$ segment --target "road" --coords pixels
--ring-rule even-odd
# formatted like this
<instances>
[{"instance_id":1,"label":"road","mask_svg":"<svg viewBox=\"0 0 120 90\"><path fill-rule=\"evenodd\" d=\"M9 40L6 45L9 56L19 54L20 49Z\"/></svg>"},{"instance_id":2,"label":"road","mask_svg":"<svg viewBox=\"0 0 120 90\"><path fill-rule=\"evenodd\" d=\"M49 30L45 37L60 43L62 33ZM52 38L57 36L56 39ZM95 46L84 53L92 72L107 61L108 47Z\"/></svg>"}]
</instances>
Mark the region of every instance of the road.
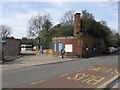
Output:
<instances>
[{"instance_id":1,"label":"road","mask_svg":"<svg viewBox=\"0 0 120 90\"><path fill-rule=\"evenodd\" d=\"M25 68L23 68L12 70L4 71L3 69L2 76L3 74L2 81L3 83L2 84L3 88L19 88L24 86L29 85L32 83L37 82L43 80L49 80L53 78L57 77L64 74L71 73L77 71L82 70L91 66L95 65L110 64L114 65L118 65L118 55L110 55L112 56L108 56L94 57L86 59L80 59L75 61L71 61L62 63L51 64L43 65L38 65Z\"/></svg>"}]
</instances>

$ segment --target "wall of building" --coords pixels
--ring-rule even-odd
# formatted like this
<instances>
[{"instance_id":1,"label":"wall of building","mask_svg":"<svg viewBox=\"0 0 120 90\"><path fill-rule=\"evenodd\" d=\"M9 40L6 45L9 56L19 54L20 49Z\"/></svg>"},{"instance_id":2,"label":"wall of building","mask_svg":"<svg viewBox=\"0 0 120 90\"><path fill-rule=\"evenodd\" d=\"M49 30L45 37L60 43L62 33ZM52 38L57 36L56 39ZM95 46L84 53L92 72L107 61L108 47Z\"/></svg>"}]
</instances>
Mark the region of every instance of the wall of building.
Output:
<instances>
[{"instance_id":1,"label":"wall of building","mask_svg":"<svg viewBox=\"0 0 120 90\"><path fill-rule=\"evenodd\" d=\"M21 50L21 44L20 40L7 40L7 42L6 40L3 48L4 54L5 57L10 56L16 56L20 54Z\"/></svg>"},{"instance_id":2,"label":"wall of building","mask_svg":"<svg viewBox=\"0 0 120 90\"><path fill-rule=\"evenodd\" d=\"M75 37L60 37L56 38L53 38L53 44L52 45L54 45L55 42L56 44L56 50L57 51L53 50L53 55L57 55L58 56L62 54L60 53L62 52L58 51L58 43L61 42L62 44L62 48L65 49L65 50L65 54L63 55L68 56L80 56L81 52L81 50L80 50L82 46L81 47L82 43L82 40L78 39ZM72 45L72 52L66 51L66 48L65 48L66 46L67 45ZM54 50L54 46L51 46L53 47Z\"/></svg>"},{"instance_id":3,"label":"wall of building","mask_svg":"<svg viewBox=\"0 0 120 90\"><path fill-rule=\"evenodd\" d=\"M82 53L83 57L87 57L94 56L102 54L105 50L105 44L103 40L103 39L96 38L88 35L85 35L83 39L83 46Z\"/></svg>"},{"instance_id":4,"label":"wall of building","mask_svg":"<svg viewBox=\"0 0 120 90\"><path fill-rule=\"evenodd\" d=\"M62 42L62 48L66 49L65 48L65 45L70 44L72 44L73 48L72 46L73 51L71 52L65 52L65 54L63 55L68 56L74 56L81 57L79 56L85 57L89 57L99 55L103 53L105 49L105 45L103 40L98 38L93 37L88 35L86 35L80 38L72 37L74 38L67 37L63 37L53 38L53 45L52 43L53 47L53 55L60 56L61 54L60 50L59 52L58 49L58 43L61 42ZM54 51L54 43L56 43L56 51Z\"/></svg>"}]
</instances>

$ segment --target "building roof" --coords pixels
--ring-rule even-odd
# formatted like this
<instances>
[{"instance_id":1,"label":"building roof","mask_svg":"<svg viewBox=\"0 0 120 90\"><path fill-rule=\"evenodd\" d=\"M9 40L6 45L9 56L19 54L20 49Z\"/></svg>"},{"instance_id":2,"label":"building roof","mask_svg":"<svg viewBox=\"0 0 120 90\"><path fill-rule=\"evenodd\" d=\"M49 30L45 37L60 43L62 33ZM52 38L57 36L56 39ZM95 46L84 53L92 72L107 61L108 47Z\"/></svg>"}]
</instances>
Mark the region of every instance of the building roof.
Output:
<instances>
[{"instance_id":1,"label":"building roof","mask_svg":"<svg viewBox=\"0 0 120 90\"><path fill-rule=\"evenodd\" d=\"M51 40L55 40L64 39L76 39L76 37L72 36L68 37L55 37Z\"/></svg>"}]
</instances>

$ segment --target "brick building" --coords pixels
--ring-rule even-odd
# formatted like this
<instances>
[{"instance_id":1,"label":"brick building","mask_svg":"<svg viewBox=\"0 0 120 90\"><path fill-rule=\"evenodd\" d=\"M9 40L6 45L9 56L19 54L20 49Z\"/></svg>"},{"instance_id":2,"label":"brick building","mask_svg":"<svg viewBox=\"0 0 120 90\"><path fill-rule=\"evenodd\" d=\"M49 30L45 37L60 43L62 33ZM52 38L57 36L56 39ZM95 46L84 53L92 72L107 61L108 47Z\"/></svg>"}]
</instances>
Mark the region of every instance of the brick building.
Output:
<instances>
[{"instance_id":1,"label":"brick building","mask_svg":"<svg viewBox=\"0 0 120 90\"><path fill-rule=\"evenodd\" d=\"M8 57L20 55L21 51L21 41L19 40L5 40L5 43L3 45L3 55L4 59L8 58Z\"/></svg>"},{"instance_id":2,"label":"brick building","mask_svg":"<svg viewBox=\"0 0 120 90\"><path fill-rule=\"evenodd\" d=\"M83 35L81 31L80 30L81 24L80 20L81 22L80 17L80 13L76 13L74 16L74 36L70 37L55 37L52 39L53 55L60 56L61 54L61 52L60 52L62 48L65 49L65 56L80 57L87 57L99 55L103 53L105 49L105 45L104 40L88 35Z\"/></svg>"}]
</instances>

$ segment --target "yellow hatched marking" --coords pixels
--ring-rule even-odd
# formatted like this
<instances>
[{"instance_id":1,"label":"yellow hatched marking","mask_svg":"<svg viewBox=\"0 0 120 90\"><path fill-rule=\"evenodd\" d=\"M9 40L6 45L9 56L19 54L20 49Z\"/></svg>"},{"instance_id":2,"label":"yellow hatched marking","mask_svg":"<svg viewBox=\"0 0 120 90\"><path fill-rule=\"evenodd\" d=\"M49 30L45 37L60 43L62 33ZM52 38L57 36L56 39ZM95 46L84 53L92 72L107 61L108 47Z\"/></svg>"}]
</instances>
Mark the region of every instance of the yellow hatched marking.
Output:
<instances>
[{"instance_id":1,"label":"yellow hatched marking","mask_svg":"<svg viewBox=\"0 0 120 90\"><path fill-rule=\"evenodd\" d=\"M43 81L39 81L31 83L31 84L35 84L43 82L48 80L41 80Z\"/></svg>"}]
</instances>

